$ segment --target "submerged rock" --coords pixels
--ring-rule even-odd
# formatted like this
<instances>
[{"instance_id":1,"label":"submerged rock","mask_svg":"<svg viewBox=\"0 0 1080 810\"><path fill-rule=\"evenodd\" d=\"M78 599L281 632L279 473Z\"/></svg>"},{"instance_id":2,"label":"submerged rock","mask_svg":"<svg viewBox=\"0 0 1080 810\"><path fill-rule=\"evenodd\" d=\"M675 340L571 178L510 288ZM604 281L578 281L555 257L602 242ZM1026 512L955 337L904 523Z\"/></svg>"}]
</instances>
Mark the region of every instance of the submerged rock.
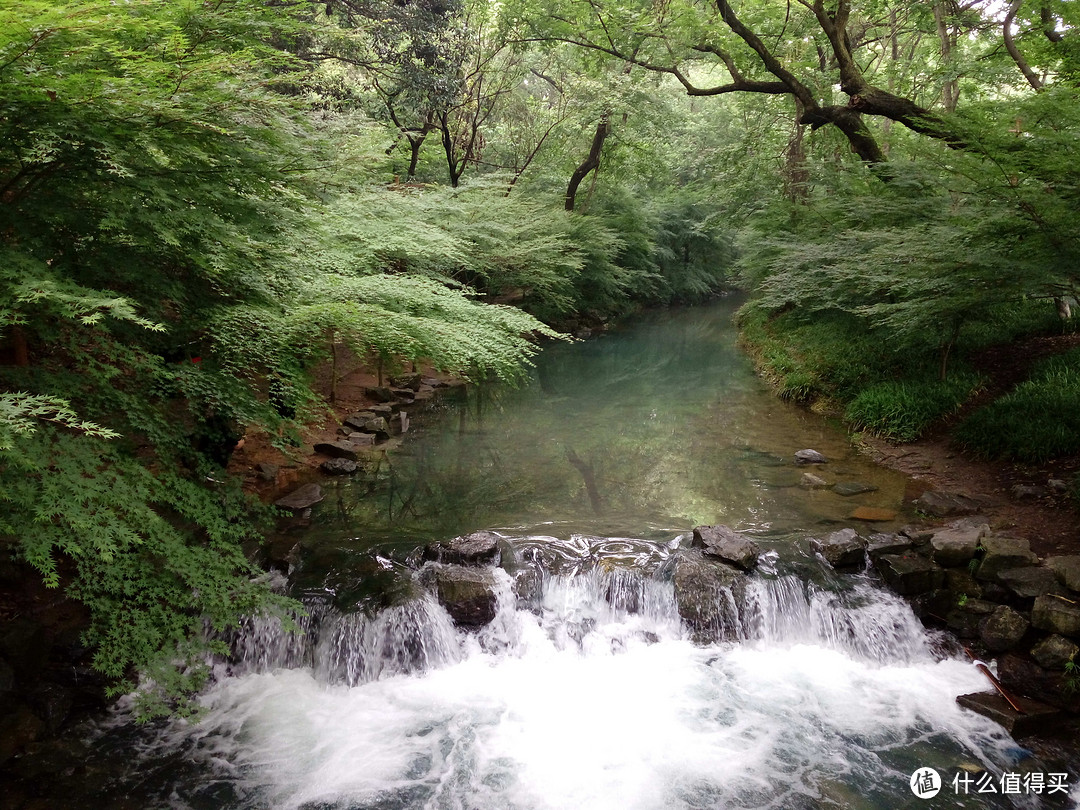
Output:
<instances>
[{"instance_id":1,"label":"submerged rock","mask_svg":"<svg viewBox=\"0 0 1080 810\"><path fill-rule=\"evenodd\" d=\"M699 526L694 528L692 546L703 550L704 555L717 558L745 570L751 570L756 564L760 549L750 539L726 526L718 525L716 526Z\"/></svg>"},{"instance_id":2,"label":"submerged rock","mask_svg":"<svg viewBox=\"0 0 1080 810\"><path fill-rule=\"evenodd\" d=\"M854 510L850 517L854 519L870 522L886 522L894 520L898 514L896 510L886 508L862 506Z\"/></svg>"},{"instance_id":3,"label":"submerged rock","mask_svg":"<svg viewBox=\"0 0 1080 810\"><path fill-rule=\"evenodd\" d=\"M423 559L451 564L475 566L498 565L500 560L499 535L488 531L481 531L431 544L424 548Z\"/></svg>"},{"instance_id":4,"label":"submerged rock","mask_svg":"<svg viewBox=\"0 0 1080 810\"><path fill-rule=\"evenodd\" d=\"M832 487L832 491L839 495L848 497L875 491L879 488L878 487L860 482L841 482L836 484Z\"/></svg>"},{"instance_id":5,"label":"submerged rock","mask_svg":"<svg viewBox=\"0 0 1080 810\"><path fill-rule=\"evenodd\" d=\"M830 487L828 481L812 473L806 472L802 474L799 485L804 488L809 489L825 489Z\"/></svg>"},{"instance_id":6,"label":"submerged rock","mask_svg":"<svg viewBox=\"0 0 1080 810\"><path fill-rule=\"evenodd\" d=\"M854 529L848 528L832 533L822 540L816 539L810 539L811 547L825 558L834 568L856 566L862 566L865 562L865 552L866 542L858 535Z\"/></svg>"},{"instance_id":7,"label":"submerged rock","mask_svg":"<svg viewBox=\"0 0 1080 810\"><path fill-rule=\"evenodd\" d=\"M275 501L275 505L281 508L296 511L302 511L322 501L324 497L320 485L312 483L303 486Z\"/></svg>"}]
</instances>

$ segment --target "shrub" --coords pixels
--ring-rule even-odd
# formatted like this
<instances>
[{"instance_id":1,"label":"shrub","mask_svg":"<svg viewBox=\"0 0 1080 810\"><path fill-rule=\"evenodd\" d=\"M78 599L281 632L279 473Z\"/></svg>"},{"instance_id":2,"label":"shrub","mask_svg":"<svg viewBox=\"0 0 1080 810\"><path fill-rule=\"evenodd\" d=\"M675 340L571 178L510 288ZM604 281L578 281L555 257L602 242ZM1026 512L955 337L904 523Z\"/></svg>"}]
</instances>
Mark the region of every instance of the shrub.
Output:
<instances>
[{"instance_id":1,"label":"shrub","mask_svg":"<svg viewBox=\"0 0 1080 810\"><path fill-rule=\"evenodd\" d=\"M970 415L956 430L955 438L960 445L983 457L1008 459L1033 463L1080 452L1080 347L1038 363L1029 378L1009 393Z\"/></svg>"},{"instance_id":2,"label":"shrub","mask_svg":"<svg viewBox=\"0 0 1080 810\"><path fill-rule=\"evenodd\" d=\"M980 380L972 374L960 374L947 381L888 381L871 385L856 396L848 405L845 416L853 428L866 431L885 438L902 442L913 441L923 434L931 424L955 411L980 384Z\"/></svg>"}]
</instances>

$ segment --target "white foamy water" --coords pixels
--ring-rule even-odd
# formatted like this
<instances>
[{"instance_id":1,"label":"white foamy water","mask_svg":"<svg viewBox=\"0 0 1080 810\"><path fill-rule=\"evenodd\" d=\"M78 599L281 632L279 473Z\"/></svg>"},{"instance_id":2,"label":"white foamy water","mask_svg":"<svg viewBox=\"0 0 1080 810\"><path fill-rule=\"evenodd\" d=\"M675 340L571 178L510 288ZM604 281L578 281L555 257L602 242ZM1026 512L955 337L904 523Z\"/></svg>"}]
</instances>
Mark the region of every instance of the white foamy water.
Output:
<instances>
[{"instance_id":1,"label":"white foamy water","mask_svg":"<svg viewBox=\"0 0 1080 810\"><path fill-rule=\"evenodd\" d=\"M173 726L163 743L197 761L207 783L228 783L229 800L210 804L196 786L178 787L169 800L172 807L300 808L577 809L899 807L912 801L908 780L915 767L931 765L949 777L960 768L1002 770L1015 744L995 725L956 706L955 695L987 689L985 678L966 661L934 659L921 628L901 600L861 583L846 594L826 593L790 578L753 582L742 606L743 641L695 647L681 627L670 582L594 573L548 577L536 613L515 608L506 579L497 622L477 635L456 631L433 601L378 620L325 618L306 667L273 669L225 679L205 696L209 713L197 727ZM417 664L402 663L400 648L390 644L392 667L369 664L394 621L439 654ZM973 796L967 805L951 797L950 806L1011 807Z\"/></svg>"}]
</instances>

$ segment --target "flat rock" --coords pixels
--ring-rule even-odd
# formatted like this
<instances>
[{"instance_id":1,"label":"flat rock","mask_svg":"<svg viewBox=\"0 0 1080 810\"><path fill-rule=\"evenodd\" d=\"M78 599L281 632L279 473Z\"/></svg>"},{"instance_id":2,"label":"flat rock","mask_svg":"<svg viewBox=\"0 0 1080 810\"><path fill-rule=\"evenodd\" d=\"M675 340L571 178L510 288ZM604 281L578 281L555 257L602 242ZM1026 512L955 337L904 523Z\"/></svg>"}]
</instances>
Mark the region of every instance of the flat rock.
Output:
<instances>
[{"instance_id":1,"label":"flat rock","mask_svg":"<svg viewBox=\"0 0 1080 810\"><path fill-rule=\"evenodd\" d=\"M319 485L312 483L300 487L275 501L275 506L293 511L299 511L306 509L323 500L324 496Z\"/></svg>"},{"instance_id":2,"label":"flat rock","mask_svg":"<svg viewBox=\"0 0 1080 810\"><path fill-rule=\"evenodd\" d=\"M334 458L320 463L320 469L324 474L331 475L345 475L355 473L358 468L357 462L346 458Z\"/></svg>"},{"instance_id":3,"label":"flat rock","mask_svg":"<svg viewBox=\"0 0 1080 810\"><path fill-rule=\"evenodd\" d=\"M926 492L915 501L916 508L923 513L936 517L945 517L957 515L973 514L979 510L979 505L974 499L961 495L932 491Z\"/></svg>"},{"instance_id":4,"label":"flat rock","mask_svg":"<svg viewBox=\"0 0 1080 810\"><path fill-rule=\"evenodd\" d=\"M966 565L974 556L979 543L989 527L984 527L964 529L947 529L937 532L931 537L930 544L933 550L933 560L944 567L954 567Z\"/></svg>"},{"instance_id":5,"label":"flat rock","mask_svg":"<svg viewBox=\"0 0 1080 810\"><path fill-rule=\"evenodd\" d=\"M366 410L377 416L383 416L389 418L394 413L396 409L393 404L380 403L368 406Z\"/></svg>"},{"instance_id":6,"label":"flat rock","mask_svg":"<svg viewBox=\"0 0 1080 810\"><path fill-rule=\"evenodd\" d=\"M1080 646L1069 639L1054 633L1031 648L1031 657L1043 668L1049 670L1064 670L1068 662L1075 661L1075 657L1080 653Z\"/></svg>"},{"instance_id":7,"label":"flat rock","mask_svg":"<svg viewBox=\"0 0 1080 810\"><path fill-rule=\"evenodd\" d=\"M989 651L996 652L1001 652L1016 646L1030 627L1030 622L1022 615L1008 606L1000 605L980 623L979 630L980 638Z\"/></svg>"},{"instance_id":8,"label":"flat rock","mask_svg":"<svg viewBox=\"0 0 1080 810\"><path fill-rule=\"evenodd\" d=\"M376 435L368 433L351 432L345 436L346 440L360 447L370 447L374 445L376 441Z\"/></svg>"},{"instance_id":9,"label":"flat rock","mask_svg":"<svg viewBox=\"0 0 1080 810\"><path fill-rule=\"evenodd\" d=\"M1056 556L1047 558L1045 564L1055 575L1059 581L1072 591L1080 592L1080 555L1070 555L1068 556Z\"/></svg>"},{"instance_id":10,"label":"flat rock","mask_svg":"<svg viewBox=\"0 0 1080 810\"><path fill-rule=\"evenodd\" d=\"M740 614L745 595L746 575L732 566L705 558L697 549L679 554L674 563L672 579L677 609L681 619L686 625L694 642L700 644L708 644L738 639L741 635Z\"/></svg>"},{"instance_id":11,"label":"flat rock","mask_svg":"<svg viewBox=\"0 0 1080 810\"><path fill-rule=\"evenodd\" d=\"M866 551L872 557L884 554L901 554L911 549L913 542L910 538L899 534L887 533L873 533L867 539Z\"/></svg>"},{"instance_id":12,"label":"flat rock","mask_svg":"<svg viewBox=\"0 0 1080 810\"><path fill-rule=\"evenodd\" d=\"M886 522L894 520L897 516L898 512L892 509L875 507L861 506L852 512L850 518L870 522Z\"/></svg>"},{"instance_id":13,"label":"flat rock","mask_svg":"<svg viewBox=\"0 0 1080 810\"><path fill-rule=\"evenodd\" d=\"M745 536L726 526L718 525L714 526L699 526L694 528L692 546L701 549L706 556L717 558L744 570L751 570L756 564L760 551L757 545Z\"/></svg>"},{"instance_id":14,"label":"flat rock","mask_svg":"<svg viewBox=\"0 0 1080 810\"><path fill-rule=\"evenodd\" d=\"M827 463L828 459L820 452L812 449L805 449L797 451L794 455L796 464L820 464Z\"/></svg>"},{"instance_id":15,"label":"flat rock","mask_svg":"<svg viewBox=\"0 0 1080 810\"><path fill-rule=\"evenodd\" d=\"M933 535L939 530L935 527L906 526L899 530L900 534L910 538L915 545L923 545L928 543Z\"/></svg>"},{"instance_id":16,"label":"flat rock","mask_svg":"<svg viewBox=\"0 0 1080 810\"><path fill-rule=\"evenodd\" d=\"M1080 637L1080 606L1050 594L1036 597L1032 611L1032 626L1053 633L1074 638Z\"/></svg>"},{"instance_id":17,"label":"flat rock","mask_svg":"<svg viewBox=\"0 0 1080 810\"><path fill-rule=\"evenodd\" d=\"M830 487L828 481L812 473L804 472L801 477L798 485L807 489L825 489Z\"/></svg>"},{"instance_id":18,"label":"flat rock","mask_svg":"<svg viewBox=\"0 0 1080 810\"><path fill-rule=\"evenodd\" d=\"M342 458L357 462L361 447L355 443L345 440L340 440L333 442L321 442L314 445L314 451L318 453L336 458Z\"/></svg>"},{"instance_id":19,"label":"flat rock","mask_svg":"<svg viewBox=\"0 0 1080 810\"><path fill-rule=\"evenodd\" d=\"M984 551L982 560L975 574L978 579L996 582L998 575L1001 571L1033 566L1038 563L1038 557L1030 551L1029 541L1022 538L1013 538L995 535L985 535L981 541Z\"/></svg>"},{"instance_id":20,"label":"flat rock","mask_svg":"<svg viewBox=\"0 0 1080 810\"><path fill-rule=\"evenodd\" d=\"M1057 727L1061 713L1058 709L1031 699L1018 697L1014 698L1018 706L1023 710L1023 714L1018 712L997 692L981 692L957 696L956 701L961 707L971 710L1000 724L1014 737L1021 737L1051 732Z\"/></svg>"},{"instance_id":21,"label":"flat rock","mask_svg":"<svg viewBox=\"0 0 1080 810\"><path fill-rule=\"evenodd\" d=\"M882 555L877 558L875 565L885 581L893 590L902 595L916 595L940 588L944 582L945 574L941 567L927 559L915 554Z\"/></svg>"},{"instance_id":22,"label":"flat rock","mask_svg":"<svg viewBox=\"0 0 1080 810\"><path fill-rule=\"evenodd\" d=\"M423 559L445 563L469 566L481 566L498 565L500 561L499 535L488 531L479 531L473 533L430 544L424 550Z\"/></svg>"},{"instance_id":23,"label":"flat rock","mask_svg":"<svg viewBox=\"0 0 1080 810\"><path fill-rule=\"evenodd\" d=\"M997 580L1017 596L1024 599L1037 597L1061 589L1052 570L1045 566L1032 566L1016 569L1010 569L999 571Z\"/></svg>"},{"instance_id":24,"label":"flat rock","mask_svg":"<svg viewBox=\"0 0 1080 810\"><path fill-rule=\"evenodd\" d=\"M878 487L860 482L839 482L832 487L832 491L839 495L847 497L853 496L870 492L877 491Z\"/></svg>"},{"instance_id":25,"label":"flat rock","mask_svg":"<svg viewBox=\"0 0 1080 810\"><path fill-rule=\"evenodd\" d=\"M395 396L389 387L382 386L365 387L364 392L367 397L378 403L388 403L394 400Z\"/></svg>"},{"instance_id":26,"label":"flat rock","mask_svg":"<svg viewBox=\"0 0 1080 810\"><path fill-rule=\"evenodd\" d=\"M280 468L278 465L263 462L258 464L257 467L258 475L261 480L268 481L276 481Z\"/></svg>"},{"instance_id":27,"label":"flat rock","mask_svg":"<svg viewBox=\"0 0 1080 810\"><path fill-rule=\"evenodd\" d=\"M363 432L365 424L370 420L375 419L378 415L373 411L367 410L352 413L346 416L342 421L343 425L357 432Z\"/></svg>"},{"instance_id":28,"label":"flat rock","mask_svg":"<svg viewBox=\"0 0 1080 810\"><path fill-rule=\"evenodd\" d=\"M847 528L832 533L822 540L810 539L811 547L820 554L835 568L855 566L861 566L865 564L865 552L866 542L858 535L854 529Z\"/></svg>"}]
</instances>

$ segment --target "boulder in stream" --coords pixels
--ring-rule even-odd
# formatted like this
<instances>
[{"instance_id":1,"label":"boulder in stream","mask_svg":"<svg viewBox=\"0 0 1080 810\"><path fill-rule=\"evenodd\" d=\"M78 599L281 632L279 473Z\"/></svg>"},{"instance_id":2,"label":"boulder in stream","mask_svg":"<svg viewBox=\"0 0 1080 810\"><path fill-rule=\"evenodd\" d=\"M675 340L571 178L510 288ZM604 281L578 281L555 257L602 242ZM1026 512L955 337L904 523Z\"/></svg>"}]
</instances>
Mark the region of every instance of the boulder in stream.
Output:
<instances>
[{"instance_id":1,"label":"boulder in stream","mask_svg":"<svg viewBox=\"0 0 1080 810\"><path fill-rule=\"evenodd\" d=\"M692 640L700 645L738 639L742 636L741 613L745 595L746 575L730 565L707 559L697 549L679 553L672 568L672 578L678 613L690 631Z\"/></svg>"},{"instance_id":2,"label":"boulder in stream","mask_svg":"<svg viewBox=\"0 0 1080 810\"><path fill-rule=\"evenodd\" d=\"M427 560L457 565L476 566L498 565L500 561L499 535L488 531L478 531L473 533L430 544L424 549L423 558Z\"/></svg>"},{"instance_id":3,"label":"boulder in stream","mask_svg":"<svg viewBox=\"0 0 1080 810\"><path fill-rule=\"evenodd\" d=\"M848 528L831 533L824 539L810 539L811 547L819 553L835 568L857 566L864 566L866 542L857 533L854 529Z\"/></svg>"},{"instance_id":4,"label":"boulder in stream","mask_svg":"<svg viewBox=\"0 0 1080 810\"><path fill-rule=\"evenodd\" d=\"M823 464L829 461L821 452L811 449L803 449L798 451L794 454L796 463L799 464Z\"/></svg>"},{"instance_id":5,"label":"boulder in stream","mask_svg":"<svg viewBox=\"0 0 1080 810\"><path fill-rule=\"evenodd\" d=\"M701 549L706 556L714 557L747 571L751 570L756 564L760 551L757 545L744 535L726 526L718 525L714 526L699 526L694 528L692 546Z\"/></svg>"},{"instance_id":6,"label":"boulder in stream","mask_svg":"<svg viewBox=\"0 0 1080 810\"><path fill-rule=\"evenodd\" d=\"M496 614L497 606L496 585L492 569L453 565L436 564L427 571L424 578L430 586L439 602L458 626L468 628L478 628L491 622Z\"/></svg>"}]
</instances>

